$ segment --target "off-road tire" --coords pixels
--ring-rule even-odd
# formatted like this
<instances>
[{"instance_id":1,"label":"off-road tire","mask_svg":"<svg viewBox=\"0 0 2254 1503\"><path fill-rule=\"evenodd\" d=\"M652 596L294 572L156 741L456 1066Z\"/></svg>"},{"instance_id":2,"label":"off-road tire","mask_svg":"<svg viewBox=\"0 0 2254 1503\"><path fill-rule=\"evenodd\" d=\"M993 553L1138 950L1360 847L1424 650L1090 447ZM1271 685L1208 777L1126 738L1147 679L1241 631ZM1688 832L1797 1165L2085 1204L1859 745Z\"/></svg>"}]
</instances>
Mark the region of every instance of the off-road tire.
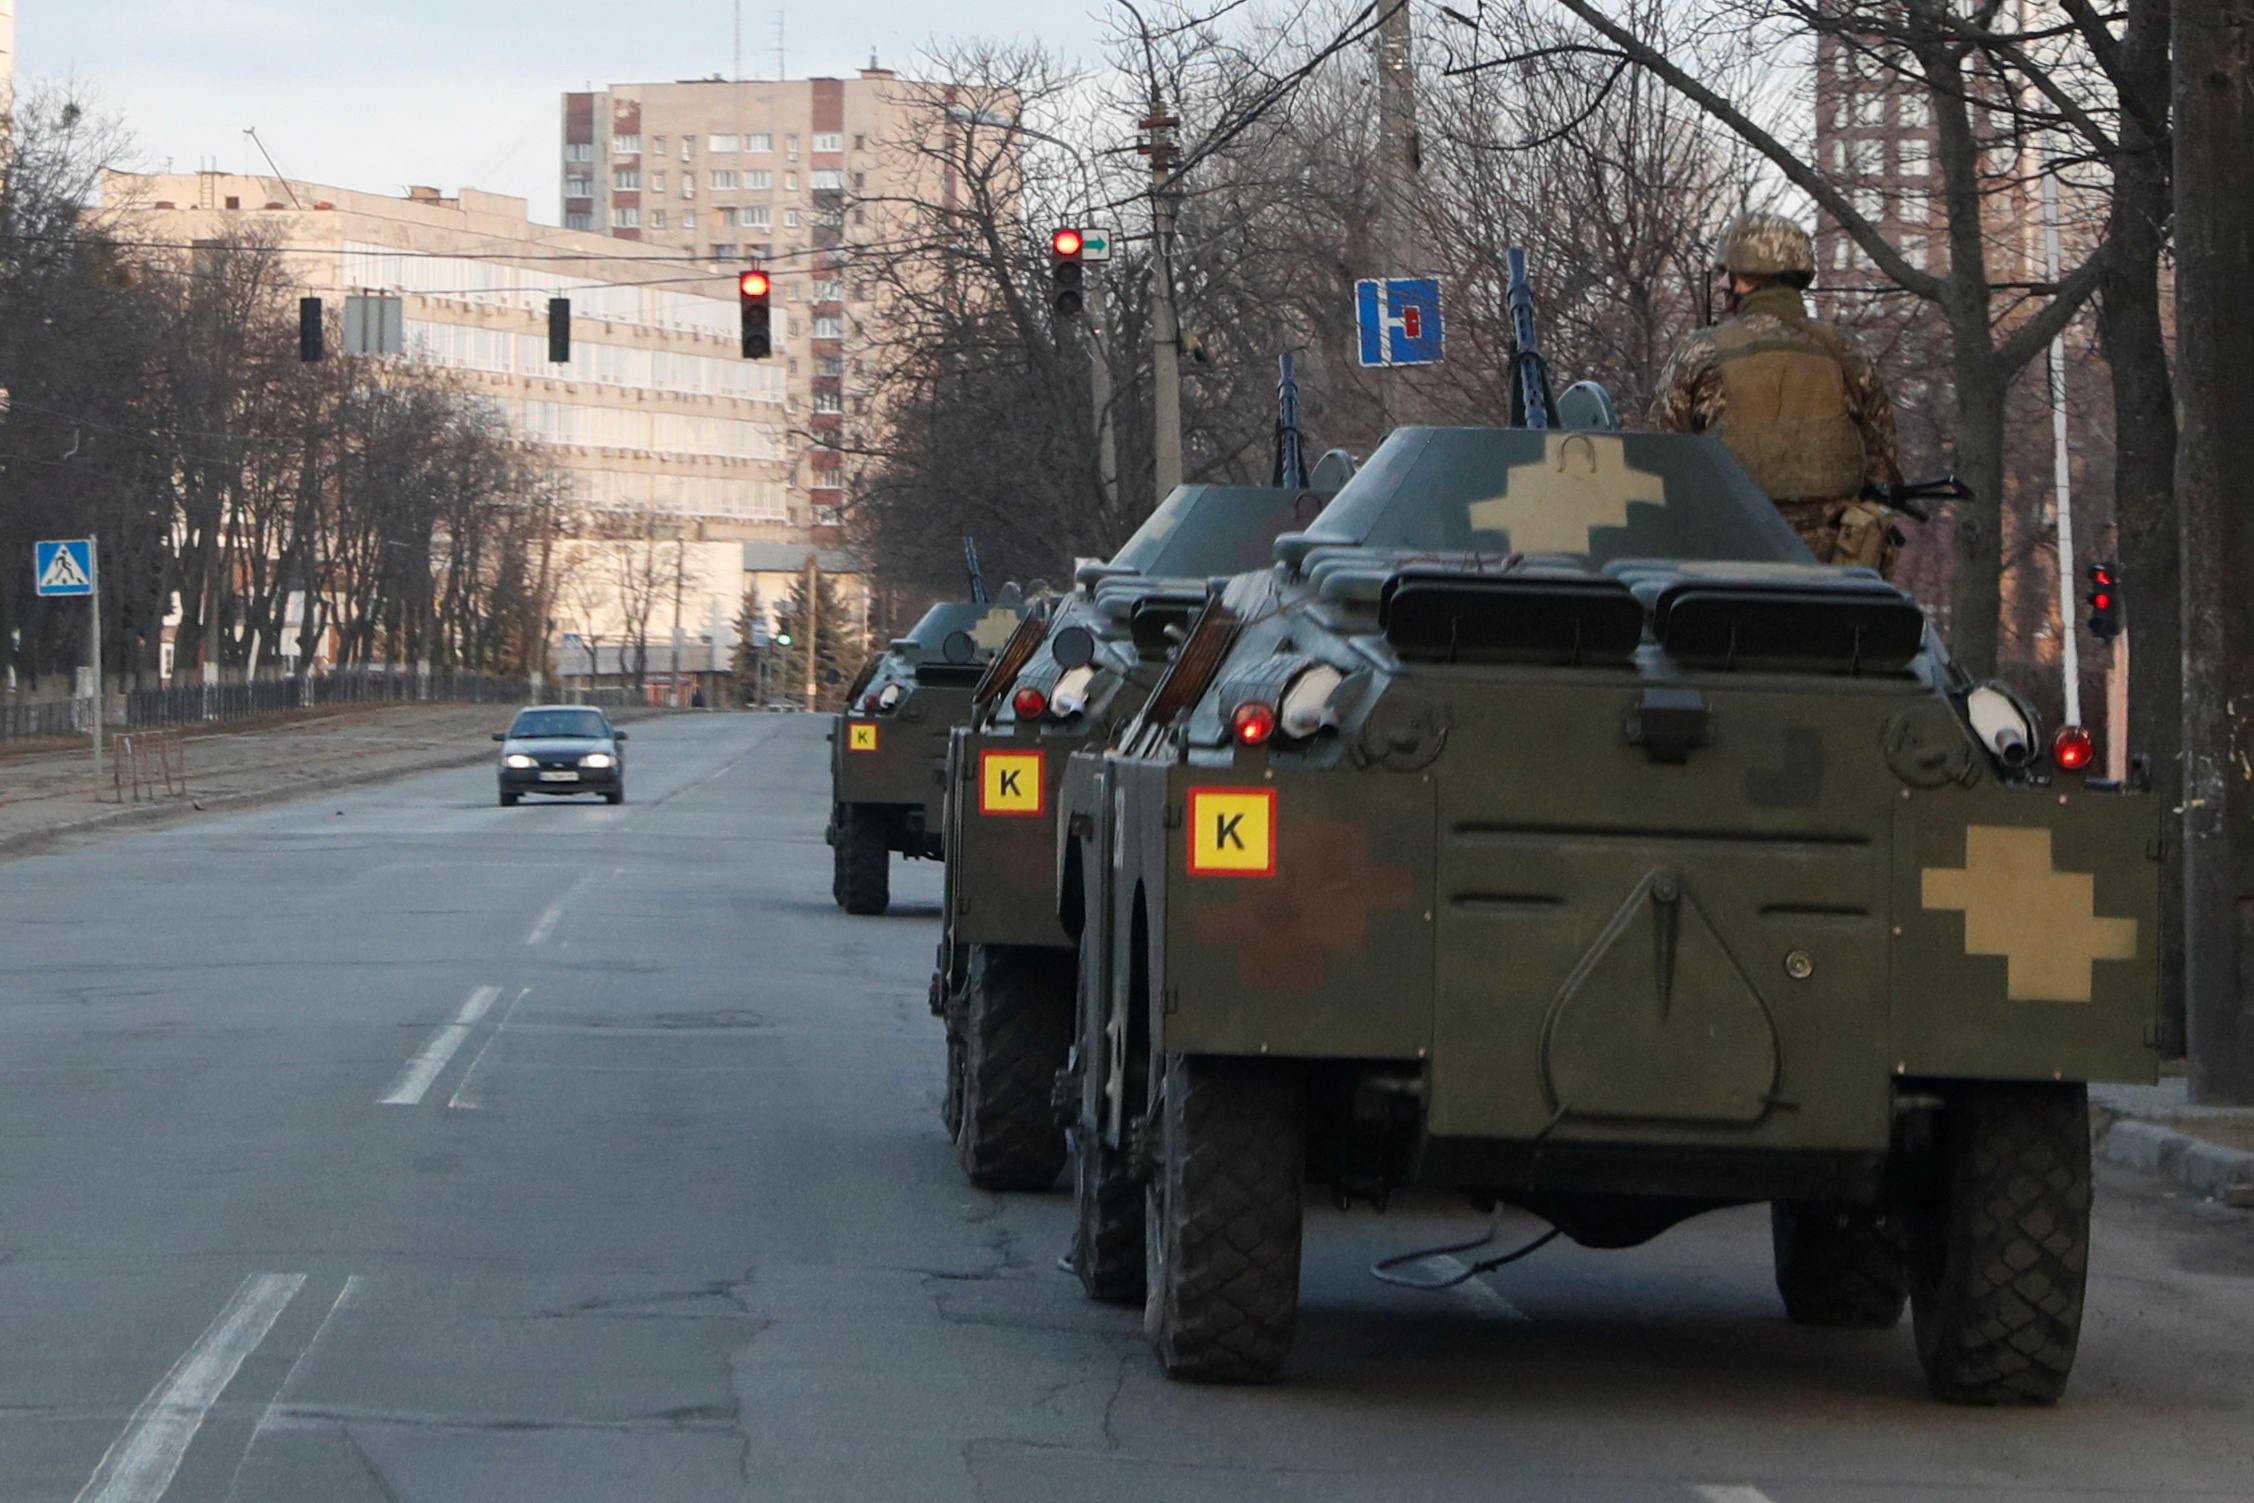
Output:
<instances>
[{"instance_id":1,"label":"off-road tire","mask_svg":"<svg viewBox=\"0 0 2254 1503\"><path fill-rule=\"evenodd\" d=\"M837 902L849 914L864 916L885 914L889 906L889 853L884 819L875 809L849 804L841 806L837 827L835 892Z\"/></svg>"},{"instance_id":2,"label":"off-road tire","mask_svg":"<svg viewBox=\"0 0 2254 1503\"><path fill-rule=\"evenodd\" d=\"M1908 1270L1898 1218L1880 1207L1844 1207L1782 1201L1771 1203L1776 1284L1792 1323L1809 1326L1889 1330L1899 1323L1908 1295Z\"/></svg>"},{"instance_id":3,"label":"off-road tire","mask_svg":"<svg viewBox=\"0 0 2254 1503\"><path fill-rule=\"evenodd\" d=\"M962 1121L963 1081L963 1048L954 1019L949 1017L946 1030L946 1062L947 1074L942 1103L942 1121L951 1143L959 1137Z\"/></svg>"},{"instance_id":4,"label":"off-road tire","mask_svg":"<svg viewBox=\"0 0 2254 1503\"><path fill-rule=\"evenodd\" d=\"M521 795L514 792L501 792L498 796L498 803L500 807L515 807L519 805Z\"/></svg>"},{"instance_id":5,"label":"off-road tire","mask_svg":"<svg viewBox=\"0 0 2254 1503\"><path fill-rule=\"evenodd\" d=\"M959 1123L955 1133L958 1159L974 1187L999 1191L1052 1189L1068 1158L1066 1136L1052 1105L1055 1076L1067 1063L1073 1030L1073 952L1034 946L972 945L957 1013L960 1019Z\"/></svg>"},{"instance_id":6,"label":"off-road tire","mask_svg":"<svg viewBox=\"0 0 2254 1503\"><path fill-rule=\"evenodd\" d=\"M1982 1083L1950 1091L1925 1181L1912 1191L1911 1292L1917 1351L1933 1394L1947 1402L1971 1405L2049 1405L2063 1395L2074 1360L2083 1313L2091 1202L2091 1164L2086 1089L2079 1083Z\"/></svg>"},{"instance_id":7,"label":"off-road tire","mask_svg":"<svg viewBox=\"0 0 2254 1503\"><path fill-rule=\"evenodd\" d=\"M1172 1379L1225 1383L1264 1382L1277 1377L1292 1345L1298 1300L1305 1156L1303 1108L1298 1080L1289 1068L1263 1060L1170 1055L1164 1068L1158 1156L1146 1202L1146 1332L1163 1372Z\"/></svg>"},{"instance_id":8,"label":"off-road tire","mask_svg":"<svg viewBox=\"0 0 2254 1503\"><path fill-rule=\"evenodd\" d=\"M1075 1204L1075 1226L1070 1262L1088 1297L1101 1303L1134 1306L1146 1300L1145 1181L1130 1151L1105 1144L1100 1133L1085 1125L1072 1129L1071 1138Z\"/></svg>"}]
</instances>

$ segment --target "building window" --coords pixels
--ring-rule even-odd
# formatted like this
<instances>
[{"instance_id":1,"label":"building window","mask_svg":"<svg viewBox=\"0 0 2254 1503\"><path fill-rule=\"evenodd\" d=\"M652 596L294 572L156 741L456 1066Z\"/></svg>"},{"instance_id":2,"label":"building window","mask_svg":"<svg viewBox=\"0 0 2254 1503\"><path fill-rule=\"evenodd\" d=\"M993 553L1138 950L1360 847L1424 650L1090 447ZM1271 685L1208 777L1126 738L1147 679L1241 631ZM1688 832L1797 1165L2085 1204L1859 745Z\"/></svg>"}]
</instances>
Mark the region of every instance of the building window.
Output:
<instances>
[{"instance_id":1,"label":"building window","mask_svg":"<svg viewBox=\"0 0 2254 1503\"><path fill-rule=\"evenodd\" d=\"M591 177L569 177L566 182L566 195L570 197L589 198L593 197L594 185Z\"/></svg>"},{"instance_id":2,"label":"building window","mask_svg":"<svg viewBox=\"0 0 2254 1503\"><path fill-rule=\"evenodd\" d=\"M685 198L693 198L696 194L694 174L684 172L681 176L681 196Z\"/></svg>"},{"instance_id":3,"label":"building window","mask_svg":"<svg viewBox=\"0 0 2254 1503\"><path fill-rule=\"evenodd\" d=\"M711 258L716 261L732 261L736 258L737 246L732 243L714 243L710 249Z\"/></svg>"},{"instance_id":4,"label":"building window","mask_svg":"<svg viewBox=\"0 0 2254 1503\"><path fill-rule=\"evenodd\" d=\"M852 220L855 225L861 225L865 224L865 211L857 207L853 212L852 216Z\"/></svg>"},{"instance_id":5,"label":"building window","mask_svg":"<svg viewBox=\"0 0 2254 1503\"><path fill-rule=\"evenodd\" d=\"M1886 217L1886 197L1878 188L1857 188L1850 190L1847 196L1852 207L1867 220L1875 225Z\"/></svg>"},{"instance_id":6,"label":"building window","mask_svg":"<svg viewBox=\"0 0 2254 1503\"><path fill-rule=\"evenodd\" d=\"M1923 93L1907 93L1899 98L1897 106L1897 122L1903 129L1918 129L1927 127L1931 124L1930 102Z\"/></svg>"},{"instance_id":7,"label":"building window","mask_svg":"<svg viewBox=\"0 0 2254 1503\"><path fill-rule=\"evenodd\" d=\"M799 227L799 216L797 210L786 210L784 214L784 226L794 228Z\"/></svg>"},{"instance_id":8,"label":"building window","mask_svg":"<svg viewBox=\"0 0 2254 1503\"><path fill-rule=\"evenodd\" d=\"M865 187L865 172L855 171L852 175L852 186L857 193Z\"/></svg>"},{"instance_id":9,"label":"building window","mask_svg":"<svg viewBox=\"0 0 2254 1503\"><path fill-rule=\"evenodd\" d=\"M731 170L713 170L708 175L710 188L715 191L735 190L739 184L739 174Z\"/></svg>"},{"instance_id":10,"label":"building window","mask_svg":"<svg viewBox=\"0 0 2254 1503\"><path fill-rule=\"evenodd\" d=\"M680 155L683 160L689 160L696 154L697 138L691 134L680 137Z\"/></svg>"},{"instance_id":11,"label":"building window","mask_svg":"<svg viewBox=\"0 0 2254 1503\"><path fill-rule=\"evenodd\" d=\"M565 157L566 162L580 163L591 162L593 158L593 144L589 142L575 142L566 144Z\"/></svg>"},{"instance_id":12,"label":"building window","mask_svg":"<svg viewBox=\"0 0 2254 1503\"><path fill-rule=\"evenodd\" d=\"M1886 95L1875 91L1857 97L1855 117L1856 124L1866 127L1882 127L1885 123L1885 113Z\"/></svg>"},{"instance_id":13,"label":"building window","mask_svg":"<svg viewBox=\"0 0 2254 1503\"><path fill-rule=\"evenodd\" d=\"M864 137L857 133L853 138L853 150L859 152L865 150Z\"/></svg>"},{"instance_id":14,"label":"building window","mask_svg":"<svg viewBox=\"0 0 2254 1503\"><path fill-rule=\"evenodd\" d=\"M815 169L809 175L809 185L814 190L838 190L844 188L844 173L839 169Z\"/></svg>"},{"instance_id":15,"label":"building window","mask_svg":"<svg viewBox=\"0 0 2254 1503\"><path fill-rule=\"evenodd\" d=\"M812 138L812 150L818 152L842 152L845 146L842 133L815 133Z\"/></svg>"},{"instance_id":16,"label":"building window","mask_svg":"<svg viewBox=\"0 0 2254 1503\"><path fill-rule=\"evenodd\" d=\"M666 175L663 171L651 174L650 185L651 190L656 193L662 193L666 191Z\"/></svg>"},{"instance_id":17,"label":"building window","mask_svg":"<svg viewBox=\"0 0 2254 1503\"><path fill-rule=\"evenodd\" d=\"M746 206L733 211L732 222L740 227L757 228L766 228L772 225L772 211L768 206L760 206Z\"/></svg>"},{"instance_id":18,"label":"building window","mask_svg":"<svg viewBox=\"0 0 2254 1503\"><path fill-rule=\"evenodd\" d=\"M837 355L815 355L813 360L814 374L819 377L839 378L843 376L843 359Z\"/></svg>"},{"instance_id":19,"label":"building window","mask_svg":"<svg viewBox=\"0 0 2254 1503\"><path fill-rule=\"evenodd\" d=\"M640 224L640 212L638 208L621 206L614 208L613 218L614 228L638 228Z\"/></svg>"},{"instance_id":20,"label":"building window","mask_svg":"<svg viewBox=\"0 0 2254 1503\"><path fill-rule=\"evenodd\" d=\"M772 133L751 133L743 136L743 150L747 152L769 153L774 150Z\"/></svg>"},{"instance_id":21,"label":"building window","mask_svg":"<svg viewBox=\"0 0 2254 1503\"><path fill-rule=\"evenodd\" d=\"M565 215L565 229L576 231L592 231L594 227L592 212L570 212Z\"/></svg>"},{"instance_id":22,"label":"building window","mask_svg":"<svg viewBox=\"0 0 2254 1503\"><path fill-rule=\"evenodd\" d=\"M834 316L824 316L813 319L813 338L823 338L840 339L844 337L844 324L841 318Z\"/></svg>"},{"instance_id":23,"label":"building window","mask_svg":"<svg viewBox=\"0 0 2254 1503\"><path fill-rule=\"evenodd\" d=\"M746 244L744 251L746 259L764 262L772 259L772 247L771 243Z\"/></svg>"},{"instance_id":24,"label":"building window","mask_svg":"<svg viewBox=\"0 0 2254 1503\"><path fill-rule=\"evenodd\" d=\"M661 157L665 155L667 148L667 138L661 134L651 138L651 154Z\"/></svg>"},{"instance_id":25,"label":"building window","mask_svg":"<svg viewBox=\"0 0 2254 1503\"><path fill-rule=\"evenodd\" d=\"M741 136L734 134L715 134L707 138L707 149L709 153L730 154L738 152L741 148Z\"/></svg>"},{"instance_id":26,"label":"building window","mask_svg":"<svg viewBox=\"0 0 2254 1503\"><path fill-rule=\"evenodd\" d=\"M799 139L796 134L785 134L785 152L786 160L796 161L798 157L798 147Z\"/></svg>"},{"instance_id":27,"label":"building window","mask_svg":"<svg viewBox=\"0 0 2254 1503\"><path fill-rule=\"evenodd\" d=\"M772 170L753 170L743 173L743 187L749 191L772 191L775 175Z\"/></svg>"},{"instance_id":28,"label":"building window","mask_svg":"<svg viewBox=\"0 0 2254 1503\"><path fill-rule=\"evenodd\" d=\"M815 211L812 223L823 226L841 226L844 222L843 209L832 208Z\"/></svg>"},{"instance_id":29,"label":"building window","mask_svg":"<svg viewBox=\"0 0 2254 1503\"><path fill-rule=\"evenodd\" d=\"M641 139L639 134L614 136L612 143L612 155L623 156L639 155L641 149Z\"/></svg>"},{"instance_id":30,"label":"building window","mask_svg":"<svg viewBox=\"0 0 2254 1503\"><path fill-rule=\"evenodd\" d=\"M1899 170L1904 177L1924 177L1930 174L1930 145L1922 138L1903 139L1899 145Z\"/></svg>"},{"instance_id":31,"label":"building window","mask_svg":"<svg viewBox=\"0 0 2254 1503\"><path fill-rule=\"evenodd\" d=\"M663 209L655 209L652 214L651 224L653 228L663 229L667 227L667 211Z\"/></svg>"},{"instance_id":32,"label":"building window","mask_svg":"<svg viewBox=\"0 0 2254 1503\"><path fill-rule=\"evenodd\" d=\"M1884 171L1884 141L1877 139L1863 139L1852 142L1852 156L1853 170L1858 176L1873 177L1882 175Z\"/></svg>"},{"instance_id":33,"label":"building window","mask_svg":"<svg viewBox=\"0 0 2254 1503\"><path fill-rule=\"evenodd\" d=\"M816 279L812 285L812 300L816 302L842 302L844 298L844 285L842 281Z\"/></svg>"},{"instance_id":34,"label":"building window","mask_svg":"<svg viewBox=\"0 0 2254 1503\"><path fill-rule=\"evenodd\" d=\"M641 185L641 175L638 168L619 168L614 171L614 188L620 190L638 190Z\"/></svg>"},{"instance_id":35,"label":"building window","mask_svg":"<svg viewBox=\"0 0 2254 1503\"><path fill-rule=\"evenodd\" d=\"M798 188L798 174L794 172L784 173L784 191L796 192Z\"/></svg>"},{"instance_id":36,"label":"building window","mask_svg":"<svg viewBox=\"0 0 2254 1503\"><path fill-rule=\"evenodd\" d=\"M816 413L839 414L843 412L842 396L838 393L833 391L816 391L813 400L813 409Z\"/></svg>"},{"instance_id":37,"label":"building window","mask_svg":"<svg viewBox=\"0 0 2254 1503\"><path fill-rule=\"evenodd\" d=\"M1845 94L1834 96L1829 114L1829 127L1835 131L1847 129L1849 122L1849 101Z\"/></svg>"},{"instance_id":38,"label":"building window","mask_svg":"<svg viewBox=\"0 0 2254 1503\"><path fill-rule=\"evenodd\" d=\"M1841 234L1833 241L1831 261L1834 270L1847 270L1852 265L1853 249L1851 242L1846 235Z\"/></svg>"},{"instance_id":39,"label":"building window","mask_svg":"<svg viewBox=\"0 0 2254 1503\"><path fill-rule=\"evenodd\" d=\"M1911 235L1902 237L1899 247L1901 255L1914 268L1921 271L1927 269L1927 238L1922 235Z\"/></svg>"},{"instance_id":40,"label":"building window","mask_svg":"<svg viewBox=\"0 0 2254 1503\"><path fill-rule=\"evenodd\" d=\"M1829 167L1834 175L1845 175L1845 142L1835 136L1827 144L1827 152Z\"/></svg>"}]
</instances>

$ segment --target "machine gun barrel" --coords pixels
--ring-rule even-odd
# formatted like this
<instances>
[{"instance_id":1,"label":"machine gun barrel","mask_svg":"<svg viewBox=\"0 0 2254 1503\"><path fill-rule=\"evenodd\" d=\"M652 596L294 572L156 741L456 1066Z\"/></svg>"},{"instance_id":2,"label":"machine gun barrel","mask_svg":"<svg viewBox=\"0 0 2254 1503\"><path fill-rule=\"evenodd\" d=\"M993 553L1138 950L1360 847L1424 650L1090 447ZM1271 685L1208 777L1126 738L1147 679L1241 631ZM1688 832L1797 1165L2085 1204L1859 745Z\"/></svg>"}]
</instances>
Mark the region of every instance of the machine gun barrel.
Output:
<instances>
[{"instance_id":1,"label":"machine gun barrel","mask_svg":"<svg viewBox=\"0 0 2254 1503\"><path fill-rule=\"evenodd\" d=\"M1278 417L1273 485L1297 490L1306 484L1303 441L1299 425L1294 353L1286 351L1279 356Z\"/></svg>"},{"instance_id":2,"label":"machine gun barrel","mask_svg":"<svg viewBox=\"0 0 2254 1503\"><path fill-rule=\"evenodd\" d=\"M962 541L972 600L981 605L988 603L989 599L974 539L966 534Z\"/></svg>"},{"instance_id":3,"label":"machine gun barrel","mask_svg":"<svg viewBox=\"0 0 2254 1503\"><path fill-rule=\"evenodd\" d=\"M1508 278L1508 303L1512 326L1514 349L1512 357L1515 405L1519 408L1523 426L1532 430L1551 427L1546 376L1540 352L1526 249L1512 246L1507 252Z\"/></svg>"},{"instance_id":4,"label":"machine gun barrel","mask_svg":"<svg viewBox=\"0 0 2254 1503\"><path fill-rule=\"evenodd\" d=\"M1921 523L1931 522L1934 509L1923 503L1972 499L1973 492L1959 478L1952 474L1920 481L1888 483L1867 482L1862 491L1864 497L1908 516Z\"/></svg>"}]
</instances>

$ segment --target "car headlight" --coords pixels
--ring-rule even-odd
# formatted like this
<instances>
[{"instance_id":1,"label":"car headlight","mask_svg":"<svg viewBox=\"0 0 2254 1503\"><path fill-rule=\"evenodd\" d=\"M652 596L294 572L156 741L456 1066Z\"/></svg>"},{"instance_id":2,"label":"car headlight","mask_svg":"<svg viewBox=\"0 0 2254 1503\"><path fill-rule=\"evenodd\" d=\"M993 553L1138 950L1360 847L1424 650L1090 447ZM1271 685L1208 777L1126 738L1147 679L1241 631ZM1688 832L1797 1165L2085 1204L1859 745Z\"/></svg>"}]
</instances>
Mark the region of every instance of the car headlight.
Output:
<instances>
[{"instance_id":1,"label":"car headlight","mask_svg":"<svg viewBox=\"0 0 2254 1503\"><path fill-rule=\"evenodd\" d=\"M615 759L611 754L598 752L583 756L579 762L579 766L587 768L608 768L614 765Z\"/></svg>"},{"instance_id":2,"label":"car headlight","mask_svg":"<svg viewBox=\"0 0 2254 1503\"><path fill-rule=\"evenodd\" d=\"M504 765L513 769L531 769L537 766L536 758L520 753L507 754L504 760Z\"/></svg>"}]
</instances>

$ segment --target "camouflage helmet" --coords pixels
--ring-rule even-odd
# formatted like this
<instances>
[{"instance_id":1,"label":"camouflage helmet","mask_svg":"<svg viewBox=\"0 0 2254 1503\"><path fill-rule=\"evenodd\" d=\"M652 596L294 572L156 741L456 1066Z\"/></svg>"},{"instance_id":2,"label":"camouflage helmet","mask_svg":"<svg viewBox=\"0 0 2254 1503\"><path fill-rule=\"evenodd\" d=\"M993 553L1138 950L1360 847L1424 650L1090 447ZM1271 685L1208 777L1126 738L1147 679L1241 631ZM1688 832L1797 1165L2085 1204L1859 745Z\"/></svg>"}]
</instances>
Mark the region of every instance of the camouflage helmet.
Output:
<instances>
[{"instance_id":1,"label":"camouflage helmet","mask_svg":"<svg viewBox=\"0 0 2254 1503\"><path fill-rule=\"evenodd\" d=\"M1721 239L1720 269L1728 273L1752 277L1814 276L1815 262L1811 236L1795 222L1780 215L1756 212L1742 215L1728 226Z\"/></svg>"}]
</instances>

